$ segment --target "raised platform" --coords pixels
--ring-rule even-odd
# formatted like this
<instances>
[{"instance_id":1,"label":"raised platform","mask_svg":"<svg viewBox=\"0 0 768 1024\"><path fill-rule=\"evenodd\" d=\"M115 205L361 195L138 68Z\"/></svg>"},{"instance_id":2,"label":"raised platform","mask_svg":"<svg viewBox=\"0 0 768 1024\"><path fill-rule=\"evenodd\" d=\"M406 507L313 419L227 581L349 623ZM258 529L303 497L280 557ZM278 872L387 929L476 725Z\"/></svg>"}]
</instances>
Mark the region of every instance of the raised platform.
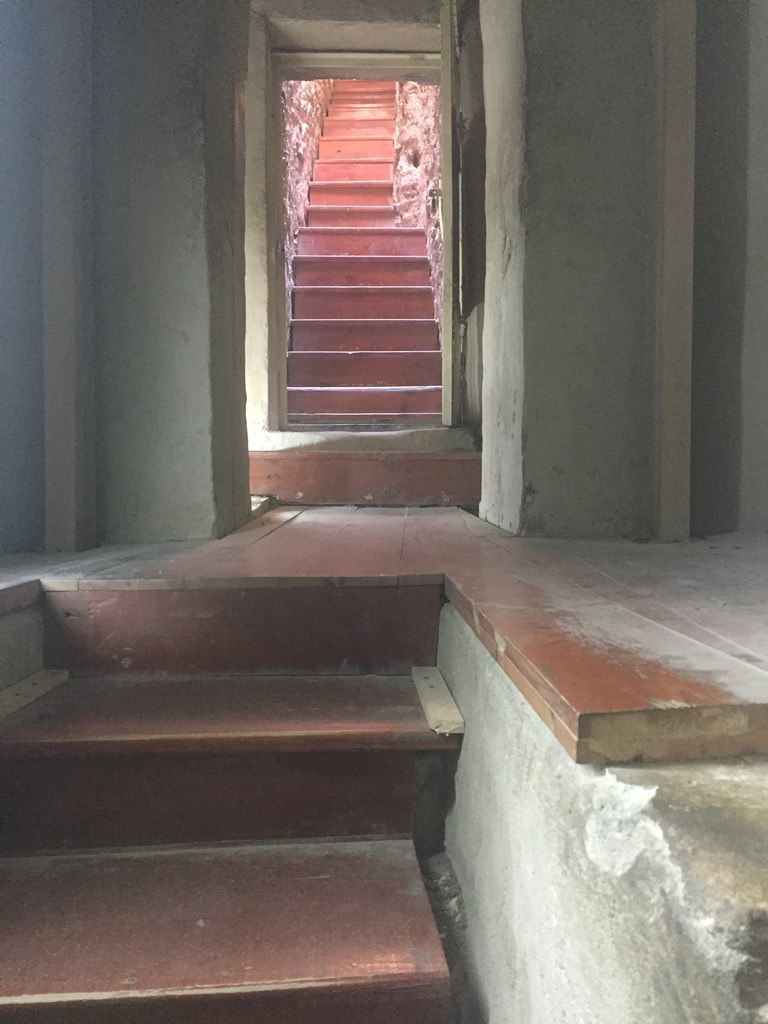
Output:
<instances>
[{"instance_id":1,"label":"raised platform","mask_svg":"<svg viewBox=\"0 0 768 1024\"><path fill-rule=\"evenodd\" d=\"M765 583L768 548L765 537L671 546L553 542L517 539L457 509L335 509L276 510L222 541L209 543L168 559L134 566L127 580L124 566L105 571L102 580L45 580L49 601L71 637L86 629L89 611L122 589L128 601L138 588L190 595L215 585L236 594L262 589L317 589L317 609L327 609L329 598L349 593L350 637L366 590L427 589L442 582L447 596L573 758L590 763L706 758L768 752L768 588ZM306 627L297 623L293 636L300 642ZM188 611L185 626L194 633L194 616ZM225 596L208 599L212 610Z\"/></svg>"}]
</instances>

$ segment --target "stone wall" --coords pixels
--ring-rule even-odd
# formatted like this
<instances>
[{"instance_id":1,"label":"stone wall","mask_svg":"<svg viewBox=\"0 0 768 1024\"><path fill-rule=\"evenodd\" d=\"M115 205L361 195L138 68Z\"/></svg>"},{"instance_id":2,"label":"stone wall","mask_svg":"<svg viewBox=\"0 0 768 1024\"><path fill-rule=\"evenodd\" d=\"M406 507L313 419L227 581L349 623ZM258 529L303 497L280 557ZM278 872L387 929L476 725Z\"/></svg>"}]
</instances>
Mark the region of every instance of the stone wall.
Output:
<instances>
[{"instance_id":1,"label":"stone wall","mask_svg":"<svg viewBox=\"0 0 768 1024\"><path fill-rule=\"evenodd\" d=\"M297 251L298 228L305 226L310 183L319 148L319 142L334 83L326 78L306 81L294 80L284 81L282 89L285 230L285 250L287 323L291 316L291 299L293 283L293 259Z\"/></svg>"},{"instance_id":2,"label":"stone wall","mask_svg":"<svg viewBox=\"0 0 768 1024\"><path fill-rule=\"evenodd\" d=\"M768 884L763 860L768 836L764 796L768 782L768 767L757 761L598 769L573 763L453 606L447 605L441 616L438 663L467 723L458 767L455 803L448 820L447 848L462 888L466 913L469 986L465 1001L477 1008L466 1024L762 1024L768 1002L768 944L765 931Z\"/></svg>"},{"instance_id":3,"label":"stone wall","mask_svg":"<svg viewBox=\"0 0 768 1024\"><path fill-rule=\"evenodd\" d=\"M393 191L397 226L420 227L426 231L427 251L430 262L432 283L435 294L435 316L440 321L443 304L442 289L443 247L438 202L430 196L430 192L440 187L441 165L441 119L439 87L407 81L397 84L395 136L395 161Z\"/></svg>"}]
</instances>

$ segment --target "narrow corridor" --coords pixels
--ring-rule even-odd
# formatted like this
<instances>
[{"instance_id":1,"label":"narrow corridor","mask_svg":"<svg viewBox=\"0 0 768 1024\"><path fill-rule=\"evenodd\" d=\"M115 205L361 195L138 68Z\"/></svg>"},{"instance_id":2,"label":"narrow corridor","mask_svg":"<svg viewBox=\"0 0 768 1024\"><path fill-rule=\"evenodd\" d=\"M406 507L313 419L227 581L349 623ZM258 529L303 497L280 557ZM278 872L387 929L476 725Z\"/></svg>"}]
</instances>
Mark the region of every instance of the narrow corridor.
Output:
<instances>
[{"instance_id":1,"label":"narrow corridor","mask_svg":"<svg viewBox=\"0 0 768 1024\"><path fill-rule=\"evenodd\" d=\"M332 424L439 421L441 410L441 353L424 229L397 226L393 190L396 83L391 81L336 80L309 189L306 227L300 227L295 261L288 363L288 409L290 421Z\"/></svg>"}]
</instances>

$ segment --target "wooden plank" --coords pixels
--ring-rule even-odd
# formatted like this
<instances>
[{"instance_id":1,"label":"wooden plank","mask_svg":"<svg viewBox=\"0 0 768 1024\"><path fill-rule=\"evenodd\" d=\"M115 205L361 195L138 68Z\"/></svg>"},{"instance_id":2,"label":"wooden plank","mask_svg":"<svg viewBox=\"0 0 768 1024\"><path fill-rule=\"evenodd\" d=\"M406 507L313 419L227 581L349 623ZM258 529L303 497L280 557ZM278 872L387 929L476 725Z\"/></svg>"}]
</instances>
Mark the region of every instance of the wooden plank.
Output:
<instances>
[{"instance_id":1,"label":"wooden plank","mask_svg":"<svg viewBox=\"0 0 768 1024\"><path fill-rule=\"evenodd\" d=\"M374 387L441 386L441 359L439 351L405 350L401 351L311 352L290 352L288 358L288 387Z\"/></svg>"},{"instance_id":2,"label":"wooden plank","mask_svg":"<svg viewBox=\"0 0 768 1024\"><path fill-rule=\"evenodd\" d=\"M0 754L0 850L4 856L41 851L231 841L268 841L324 837L410 835L414 810L414 751L403 750L252 751L188 752L158 753L151 750L109 754L93 749L89 753L7 757Z\"/></svg>"},{"instance_id":3,"label":"wooden plank","mask_svg":"<svg viewBox=\"0 0 768 1024\"><path fill-rule=\"evenodd\" d=\"M0 1012L5 1020L19 1021L19 1010L36 1011L24 1019L43 1024L56 1021L192 1024L215 1020L227 1024L350 1024L358 1020L379 1024L395 1019L404 1024L435 1024L444 1019L449 995L448 972L413 848L409 841L384 840L370 843L310 843L220 847L30 858L6 858L0 865ZM237 1015L230 1005L234 993L242 997ZM68 1006L80 1012L65 1016Z\"/></svg>"},{"instance_id":4,"label":"wooden plank","mask_svg":"<svg viewBox=\"0 0 768 1024\"><path fill-rule=\"evenodd\" d=\"M449 735L464 734L465 722L441 673L436 667L413 667L412 678L421 702L425 717L431 729L441 735Z\"/></svg>"},{"instance_id":5,"label":"wooden plank","mask_svg":"<svg viewBox=\"0 0 768 1024\"><path fill-rule=\"evenodd\" d=\"M477 505L480 499L481 454L474 452L332 452L291 450L293 451L250 452L251 489L255 493L269 494L284 502L300 500L307 505L374 505L387 507Z\"/></svg>"},{"instance_id":6,"label":"wooden plank","mask_svg":"<svg viewBox=\"0 0 768 1024\"><path fill-rule=\"evenodd\" d=\"M432 288L427 286L394 287L390 286L340 287L317 287L307 286L294 288L294 313L297 318L322 319L404 319L408 318L431 319L434 315L434 297Z\"/></svg>"},{"instance_id":7,"label":"wooden plank","mask_svg":"<svg viewBox=\"0 0 768 1024\"><path fill-rule=\"evenodd\" d=\"M315 351L424 350L431 349L439 351L437 323L434 319L308 319L300 320L294 319L291 324L292 351Z\"/></svg>"},{"instance_id":8,"label":"wooden plank","mask_svg":"<svg viewBox=\"0 0 768 1024\"><path fill-rule=\"evenodd\" d=\"M380 673L394 675L409 674L411 666L435 660L440 586L367 586L299 585L287 587L237 588L99 590L47 593L45 603L47 664L68 667L79 673L230 672L333 674Z\"/></svg>"},{"instance_id":9,"label":"wooden plank","mask_svg":"<svg viewBox=\"0 0 768 1024\"><path fill-rule=\"evenodd\" d=\"M288 388L288 414L333 414L400 415L414 413L426 413L438 415L441 407L441 386L426 387L342 387L326 388L318 387Z\"/></svg>"},{"instance_id":10,"label":"wooden plank","mask_svg":"<svg viewBox=\"0 0 768 1024\"><path fill-rule=\"evenodd\" d=\"M69 678L69 671L60 669L46 669L32 675L0 691L0 723L27 705L37 700L59 686Z\"/></svg>"}]
</instances>

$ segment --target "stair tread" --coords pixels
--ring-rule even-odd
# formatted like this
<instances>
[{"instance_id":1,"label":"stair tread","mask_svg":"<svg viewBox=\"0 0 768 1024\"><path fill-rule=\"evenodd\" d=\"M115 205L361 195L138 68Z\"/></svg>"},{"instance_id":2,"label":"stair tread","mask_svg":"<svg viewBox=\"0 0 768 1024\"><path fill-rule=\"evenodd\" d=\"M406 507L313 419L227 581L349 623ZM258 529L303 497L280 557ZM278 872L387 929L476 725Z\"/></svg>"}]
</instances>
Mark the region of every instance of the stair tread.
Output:
<instances>
[{"instance_id":1,"label":"stair tread","mask_svg":"<svg viewBox=\"0 0 768 1024\"><path fill-rule=\"evenodd\" d=\"M411 842L400 839L369 842L320 842L266 845L230 845L7 859L0 862L0 1005L38 1006L50 1012L58 1002L81 1003L97 998L103 1009L120 997L151 1002L171 996L212 998L233 990L249 993L255 1011L266 998L291 1001L297 989L336 989L363 984L424 987L436 999L447 998L447 969Z\"/></svg>"},{"instance_id":2,"label":"stair tread","mask_svg":"<svg viewBox=\"0 0 768 1024\"><path fill-rule=\"evenodd\" d=\"M90 677L71 679L0 723L0 758L105 752L242 751L271 750L438 749L453 746L428 728L416 690L408 676L192 676L162 677L147 675L132 677Z\"/></svg>"}]
</instances>

